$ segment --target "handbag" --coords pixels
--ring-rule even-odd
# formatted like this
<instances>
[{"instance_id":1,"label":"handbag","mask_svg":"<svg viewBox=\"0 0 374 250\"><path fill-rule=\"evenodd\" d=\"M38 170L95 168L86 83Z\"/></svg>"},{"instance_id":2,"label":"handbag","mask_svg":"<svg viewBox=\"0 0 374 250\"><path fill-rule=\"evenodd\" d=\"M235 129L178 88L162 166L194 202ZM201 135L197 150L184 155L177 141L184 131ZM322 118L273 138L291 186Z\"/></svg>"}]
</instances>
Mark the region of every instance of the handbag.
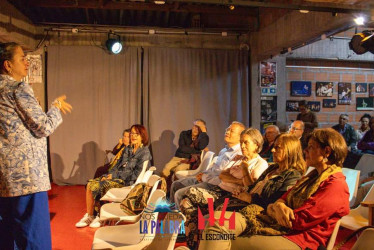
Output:
<instances>
[{"instance_id":1,"label":"handbag","mask_svg":"<svg viewBox=\"0 0 374 250\"><path fill-rule=\"evenodd\" d=\"M120 203L120 208L128 215L136 215L142 212L147 205L147 201L149 196L150 191L152 187L149 186L145 183L137 183L131 190L128 194L126 198Z\"/></svg>"}]
</instances>

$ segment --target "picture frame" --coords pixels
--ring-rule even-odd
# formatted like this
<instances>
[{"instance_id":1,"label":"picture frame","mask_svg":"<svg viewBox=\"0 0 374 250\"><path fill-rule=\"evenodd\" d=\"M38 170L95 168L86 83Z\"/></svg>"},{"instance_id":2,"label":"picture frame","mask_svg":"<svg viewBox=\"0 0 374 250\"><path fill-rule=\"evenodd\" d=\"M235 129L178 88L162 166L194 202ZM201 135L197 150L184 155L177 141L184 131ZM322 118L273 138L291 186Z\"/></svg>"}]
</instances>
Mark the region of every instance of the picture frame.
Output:
<instances>
[{"instance_id":1,"label":"picture frame","mask_svg":"<svg viewBox=\"0 0 374 250\"><path fill-rule=\"evenodd\" d=\"M267 122L270 121L276 121L277 119L277 97L261 97L261 121Z\"/></svg>"},{"instance_id":2,"label":"picture frame","mask_svg":"<svg viewBox=\"0 0 374 250\"><path fill-rule=\"evenodd\" d=\"M291 81L291 96L299 96L306 97L311 96L311 81Z\"/></svg>"},{"instance_id":3,"label":"picture frame","mask_svg":"<svg viewBox=\"0 0 374 250\"><path fill-rule=\"evenodd\" d=\"M356 83L355 85L355 89L356 93L367 93L367 83Z\"/></svg>"},{"instance_id":4,"label":"picture frame","mask_svg":"<svg viewBox=\"0 0 374 250\"><path fill-rule=\"evenodd\" d=\"M323 99L323 108L335 108L336 106L336 99Z\"/></svg>"},{"instance_id":5,"label":"picture frame","mask_svg":"<svg viewBox=\"0 0 374 250\"><path fill-rule=\"evenodd\" d=\"M356 97L356 110L359 111L374 111L374 98L372 97Z\"/></svg>"},{"instance_id":6,"label":"picture frame","mask_svg":"<svg viewBox=\"0 0 374 250\"><path fill-rule=\"evenodd\" d=\"M277 86L277 69L276 62L260 62L260 79L261 87L264 87L269 88L267 87L276 88Z\"/></svg>"},{"instance_id":7,"label":"picture frame","mask_svg":"<svg viewBox=\"0 0 374 250\"><path fill-rule=\"evenodd\" d=\"M321 111L320 110L321 102L319 101L309 101L308 100L307 105L310 111L317 112Z\"/></svg>"},{"instance_id":8,"label":"picture frame","mask_svg":"<svg viewBox=\"0 0 374 250\"><path fill-rule=\"evenodd\" d=\"M368 84L369 90L369 97L374 97L374 83L370 83Z\"/></svg>"},{"instance_id":9,"label":"picture frame","mask_svg":"<svg viewBox=\"0 0 374 250\"><path fill-rule=\"evenodd\" d=\"M319 97L332 97L333 95L333 86L334 86L333 82L316 82L316 96Z\"/></svg>"},{"instance_id":10,"label":"picture frame","mask_svg":"<svg viewBox=\"0 0 374 250\"><path fill-rule=\"evenodd\" d=\"M351 103L351 91L352 93L351 87L351 83L343 82L339 82L338 85L338 104L341 105L350 105Z\"/></svg>"},{"instance_id":11,"label":"picture frame","mask_svg":"<svg viewBox=\"0 0 374 250\"><path fill-rule=\"evenodd\" d=\"M291 100L287 100L286 103L286 111L289 112L299 112L299 101Z\"/></svg>"}]
</instances>

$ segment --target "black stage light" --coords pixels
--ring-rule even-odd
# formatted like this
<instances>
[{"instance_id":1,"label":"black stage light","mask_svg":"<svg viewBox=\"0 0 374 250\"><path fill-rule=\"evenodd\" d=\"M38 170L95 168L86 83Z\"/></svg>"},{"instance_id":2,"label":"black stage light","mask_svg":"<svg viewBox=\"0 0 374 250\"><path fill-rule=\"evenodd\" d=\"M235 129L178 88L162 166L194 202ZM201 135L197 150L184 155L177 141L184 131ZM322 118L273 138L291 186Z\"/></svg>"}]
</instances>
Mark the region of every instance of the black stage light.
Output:
<instances>
[{"instance_id":1,"label":"black stage light","mask_svg":"<svg viewBox=\"0 0 374 250\"><path fill-rule=\"evenodd\" d=\"M366 30L361 33L358 33L354 35L349 43L349 48L359 55L366 53L367 51L374 52L374 43L373 38L374 40L373 33L374 32Z\"/></svg>"},{"instance_id":2,"label":"black stage light","mask_svg":"<svg viewBox=\"0 0 374 250\"><path fill-rule=\"evenodd\" d=\"M122 50L122 43L119 35L117 35L113 33L108 33L108 40L106 42L106 46L110 53L115 54L119 54ZM111 38L111 36L114 37L116 38Z\"/></svg>"}]
</instances>

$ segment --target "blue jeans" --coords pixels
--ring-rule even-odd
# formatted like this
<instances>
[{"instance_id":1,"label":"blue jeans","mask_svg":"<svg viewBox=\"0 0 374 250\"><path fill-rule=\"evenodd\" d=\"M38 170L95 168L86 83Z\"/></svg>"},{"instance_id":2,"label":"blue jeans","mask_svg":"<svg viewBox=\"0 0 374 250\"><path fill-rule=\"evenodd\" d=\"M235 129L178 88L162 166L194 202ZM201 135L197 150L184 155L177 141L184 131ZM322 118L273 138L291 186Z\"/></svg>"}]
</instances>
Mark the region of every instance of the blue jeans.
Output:
<instances>
[{"instance_id":1,"label":"blue jeans","mask_svg":"<svg viewBox=\"0 0 374 250\"><path fill-rule=\"evenodd\" d=\"M14 197L0 197L0 250L7 250L20 249L25 250L51 250L51 240L50 219L48 203L48 195L46 191L33 194Z\"/></svg>"},{"instance_id":2,"label":"blue jeans","mask_svg":"<svg viewBox=\"0 0 374 250\"><path fill-rule=\"evenodd\" d=\"M181 208L179 206L180 202L188 189L192 187L198 187L206 189L209 189L216 186L205 182L201 182L199 183L195 177L190 177L192 178L187 178L180 180L174 181L171 186L170 191L170 201L175 204L176 209L177 209Z\"/></svg>"}]
</instances>

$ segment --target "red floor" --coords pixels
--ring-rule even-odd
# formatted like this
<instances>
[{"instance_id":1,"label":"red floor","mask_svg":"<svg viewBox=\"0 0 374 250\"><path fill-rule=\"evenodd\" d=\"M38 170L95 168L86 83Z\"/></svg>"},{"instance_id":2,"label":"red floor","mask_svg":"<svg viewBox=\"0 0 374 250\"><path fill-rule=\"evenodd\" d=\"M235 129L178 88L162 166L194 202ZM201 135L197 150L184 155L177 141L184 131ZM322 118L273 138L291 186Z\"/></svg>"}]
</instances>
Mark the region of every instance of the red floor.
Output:
<instances>
[{"instance_id":1,"label":"red floor","mask_svg":"<svg viewBox=\"0 0 374 250\"><path fill-rule=\"evenodd\" d=\"M97 229L93 229L88 227L84 228L76 228L75 224L85 213L85 190L84 186L62 186L52 185L52 189L49 193L49 201L51 217L52 243L52 250L87 250L91 249L94 234ZM337 237L336 243L338 243L351 233L351 231L343 228L341 228ZM341 248L341 250L346 250L351 249L355 241L355 238ZM178 246L184 244L175 244Z\"/></svg>"}]
</instances>

